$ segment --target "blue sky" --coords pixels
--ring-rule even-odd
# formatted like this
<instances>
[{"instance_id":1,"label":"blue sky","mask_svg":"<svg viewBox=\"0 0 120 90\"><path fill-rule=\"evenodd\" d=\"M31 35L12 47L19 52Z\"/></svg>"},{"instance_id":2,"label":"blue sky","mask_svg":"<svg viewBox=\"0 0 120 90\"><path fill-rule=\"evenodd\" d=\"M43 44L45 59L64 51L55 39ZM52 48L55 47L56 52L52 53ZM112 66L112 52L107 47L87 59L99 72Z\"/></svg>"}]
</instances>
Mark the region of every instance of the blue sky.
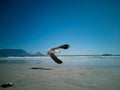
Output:
<instances>
[{"instance_id":1,"label":"blue sky","mask_svg":"<svg viewBox=\"0 0 120 90\"><path fill-rule=\"evenodd\" d=\"M69 50L64 50L60 53L63 54L81 54L79 55L88 54L100 54L105 53L120 54L120 1L118 0L0 0L0 48L18 48L23 49L29 52L34 53L37 51L40 51L45 54L47 49L55 46L67 43L71 46Z\"/></svg>"}]
</instances>

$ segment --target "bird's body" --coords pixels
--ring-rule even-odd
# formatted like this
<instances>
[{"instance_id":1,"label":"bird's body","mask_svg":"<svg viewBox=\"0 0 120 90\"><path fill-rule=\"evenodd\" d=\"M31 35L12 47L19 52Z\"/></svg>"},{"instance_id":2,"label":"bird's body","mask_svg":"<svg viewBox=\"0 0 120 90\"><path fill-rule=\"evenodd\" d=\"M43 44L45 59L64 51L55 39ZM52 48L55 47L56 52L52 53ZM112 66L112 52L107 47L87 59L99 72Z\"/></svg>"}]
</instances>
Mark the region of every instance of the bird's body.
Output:
<instances>
[{"instance_id":1,"label":"bird's body","mask_svg":"<svg viewBox=\"0 0 120 90\"><path fill-rule=\"evenodd\" d=\"M61 49L67 49L71 46L67 44L65 44L54 48L52 48L47 52L48 56L49 54L50 56L55 62L59 64L63 63L62 60L61 60L55 55L56 51L56 50Z\"/></svg>"}]
</instances>

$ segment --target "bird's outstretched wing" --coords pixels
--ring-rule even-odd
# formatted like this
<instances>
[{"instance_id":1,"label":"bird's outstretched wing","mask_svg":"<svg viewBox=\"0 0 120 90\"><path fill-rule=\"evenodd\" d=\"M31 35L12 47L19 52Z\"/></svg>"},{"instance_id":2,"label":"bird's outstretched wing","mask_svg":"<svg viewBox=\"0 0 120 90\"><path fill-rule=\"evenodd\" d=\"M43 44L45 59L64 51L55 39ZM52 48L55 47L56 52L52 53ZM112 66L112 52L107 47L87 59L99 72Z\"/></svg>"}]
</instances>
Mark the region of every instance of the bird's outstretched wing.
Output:
<instances>
[{"instance_id":1,"label":"bird's outstretched wing","mask_svg":"<svg viewBox=\"0 0 120 90\"><path fill-rule=\"evenodd\" d=\"M64 63L58 58L57 57L55 54L56 53L55 50L60 49L67 49L71 46L67 44L65 44L54 48L52 48L47 52L48 56L49 54L50 56L55 62L59 64Z\"/></svg>"},{"instance_id":2,"label":"bird's outstretched wing","mask_svg":"<svg viewBox=\"0 0 120 90\"><path fill-rule=\"evenodd\" d=\"M61 45L57 47L53 48L50 48L55 50L58 49L67 49L71 46L67 44L63 44L65 45Z\"/></svg>"},{"instance_id":3,"label":"bird's outstretched wing","mask_svg":"<svg viewBox=\"0 0 120 90\"><path fill-rule=\"evenodd\" d=\"M49 54L52 59L57 63L59 64L64 63L58 58L57 57L54 53L51 53Z\"/></svg>"}]
</instances>

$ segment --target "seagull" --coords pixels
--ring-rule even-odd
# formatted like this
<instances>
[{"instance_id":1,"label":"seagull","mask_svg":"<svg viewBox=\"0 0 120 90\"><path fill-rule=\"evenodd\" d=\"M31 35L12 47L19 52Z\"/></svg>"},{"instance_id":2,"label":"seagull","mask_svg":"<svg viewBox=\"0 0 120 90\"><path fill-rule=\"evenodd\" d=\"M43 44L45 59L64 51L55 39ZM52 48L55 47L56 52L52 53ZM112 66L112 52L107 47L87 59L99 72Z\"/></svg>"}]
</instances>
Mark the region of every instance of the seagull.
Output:
<instances>
[{"instance_id":1,"label":"seagull","mask_svg":"<svg viewBox=\"0 0 120 90\"><path fill-rule=\"evenodd\" d=\"M48 50L47 54L58 64L62 64L63 63L62 60L61 60L55 55L58 51L58 49L67 49L71 46L67 44L63 44L65 45L61 45L57 47L52 48L49 50Z\"/></svg>"}]
</instances>

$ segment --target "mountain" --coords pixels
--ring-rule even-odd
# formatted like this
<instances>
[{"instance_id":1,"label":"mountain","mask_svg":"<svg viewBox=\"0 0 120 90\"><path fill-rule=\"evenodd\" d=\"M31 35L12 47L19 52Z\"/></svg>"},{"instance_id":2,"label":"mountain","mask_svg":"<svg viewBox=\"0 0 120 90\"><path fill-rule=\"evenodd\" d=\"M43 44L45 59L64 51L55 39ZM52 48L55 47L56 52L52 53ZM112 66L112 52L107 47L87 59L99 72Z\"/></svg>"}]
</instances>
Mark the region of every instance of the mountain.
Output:
<instances>
[{"instance_id":1,"label":"mountain","mask_svg":"<svg viewBox=\"0 0 120 90\"><path fill-rule=\"evenodd\" d=\"M33 56L42 56L45 55L40 52L35 52L37 53L33 54Z\"/></svg>"},{"instance_id":2,"label":"mountain","mask_svg":"<svg viewBox=\"0 0 120 90\"><path fill-rule=\"evenodd\" d=\"M6 56L4 57L11 56L28 56L32 54L26 52L25 50L19 49L0 49L0 56Z\"/></svg>"},{"instance_id":3,"label":"mountain","mask_svg":"<svg viewBox=\"0 0 120 90\"><path fill-rule=\"evenodd\" d=\"M35 54L31 54L22 49L0 49L0 57L14 56L39 56L44 55L42 53L38 52Z\"/></svg>"},{"instance_id":4,"label":"mountain","mask_svg":"<svg viewBox=\"0 0 120 90\"><path fill-rule=\"evenodd\" d=\"M102 56L114 56L111 54L102 54Z\"/></svg>"}]
</instances>

